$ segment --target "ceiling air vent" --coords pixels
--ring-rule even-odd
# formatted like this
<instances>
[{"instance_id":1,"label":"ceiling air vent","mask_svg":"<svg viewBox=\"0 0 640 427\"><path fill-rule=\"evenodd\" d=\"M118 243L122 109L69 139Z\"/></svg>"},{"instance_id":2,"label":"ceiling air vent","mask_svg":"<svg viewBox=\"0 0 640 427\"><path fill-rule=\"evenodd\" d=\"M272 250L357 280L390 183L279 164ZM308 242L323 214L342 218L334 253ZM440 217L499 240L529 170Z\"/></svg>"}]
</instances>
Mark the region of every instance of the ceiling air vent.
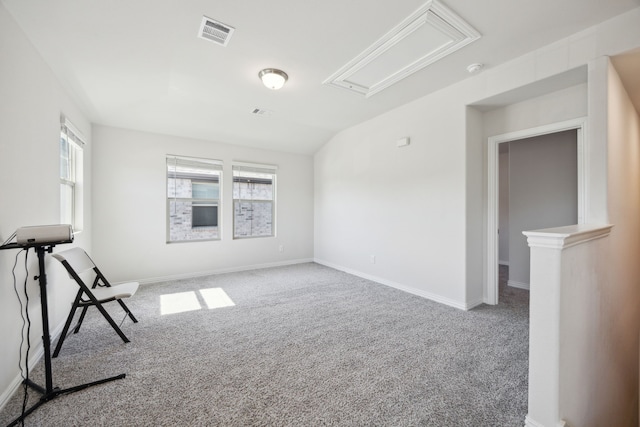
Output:
<instances>
[{"instance_id":1,"label":"ceiling air vent","mask_svg":"<svg viewBox=\"0 0 640 427\"><path fill-rule=\"evenodd\" d=\"M254 115L264 117L270 117L273 113L273 111L264 109L257 107L256 107L250 112Z\"/></svg>"},{"instance_id":2,"label":"ceiling air vent","mask_svg":"<svg viewBox=\"0 0 640 427\"><path fill-rule=\"evenodd\" d=\"M235 29L227 25L204 16L201 23L198 35L199 37L213 42L226 47Z\"/></svg>"}]
</instances>

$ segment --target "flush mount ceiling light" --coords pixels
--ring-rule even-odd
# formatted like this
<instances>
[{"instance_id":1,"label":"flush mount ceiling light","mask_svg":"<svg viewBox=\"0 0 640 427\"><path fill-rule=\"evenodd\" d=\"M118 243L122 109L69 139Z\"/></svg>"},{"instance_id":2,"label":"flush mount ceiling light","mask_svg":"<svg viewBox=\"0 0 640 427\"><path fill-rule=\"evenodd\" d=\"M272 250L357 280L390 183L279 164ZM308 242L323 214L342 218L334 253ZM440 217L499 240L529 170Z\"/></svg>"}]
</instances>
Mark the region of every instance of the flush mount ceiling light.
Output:
<instances>
[{"instance_id":1,"label":"flush mount ceiling light","mask_svg":"<svg viewBox=\"0 0 640 427\"><path fill-rule=\"evenodd\" d=\"M258 75L261 80L266 87L273 90L277 90L283 87L283 86L288 79L288 76L285 72L278 69L271 68L267 68L260 71Z\"/></svg>"}]
</instances>

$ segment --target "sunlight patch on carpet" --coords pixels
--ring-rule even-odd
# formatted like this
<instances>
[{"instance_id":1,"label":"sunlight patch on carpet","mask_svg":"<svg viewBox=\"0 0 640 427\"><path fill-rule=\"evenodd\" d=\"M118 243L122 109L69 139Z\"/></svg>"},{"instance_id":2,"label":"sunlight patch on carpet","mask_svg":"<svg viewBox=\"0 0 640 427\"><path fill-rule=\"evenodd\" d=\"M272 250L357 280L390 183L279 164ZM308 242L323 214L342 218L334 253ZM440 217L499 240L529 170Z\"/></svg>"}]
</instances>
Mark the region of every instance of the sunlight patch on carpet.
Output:
<instances>
[{"instance_id":1,"label":"sunlight patch on carpet","mask_svg":"<svg viewBox=\"0 0 640 427\"><path fill-rule=\"evenodd\" d=\"M161 315L172 314L202 309L201 306L194 291L190 292L185 292L170 294L160 295L160 305Z\"/></svg>"},{"instance_id":2,"label":"sunlight patch on carpet","mask_svg":"<svg viewBox=\"0 0 640 427\"><path fill-rule=\"evenodd\" d=\"M199 301L198 297L194 291L160 295L160 311L161 315L173 314L198 310L204 308ZM206 304L208 309L213 309L232 306L236 305L222 288L207 288L198 291Z\"/></svg>"},{"instance_id":3,"label":"sunlight patch on carpet","mask_svg":"<svg viewBox=\"0 0 640 427\"><path fill-rule=\"evenodd\" d=\"M199 291L201 295L204 299L209 309L221 308L224 307L235 306L235 304L222 288L209 288L207 289L202 289Z\"/></svg>"}]
</instances>

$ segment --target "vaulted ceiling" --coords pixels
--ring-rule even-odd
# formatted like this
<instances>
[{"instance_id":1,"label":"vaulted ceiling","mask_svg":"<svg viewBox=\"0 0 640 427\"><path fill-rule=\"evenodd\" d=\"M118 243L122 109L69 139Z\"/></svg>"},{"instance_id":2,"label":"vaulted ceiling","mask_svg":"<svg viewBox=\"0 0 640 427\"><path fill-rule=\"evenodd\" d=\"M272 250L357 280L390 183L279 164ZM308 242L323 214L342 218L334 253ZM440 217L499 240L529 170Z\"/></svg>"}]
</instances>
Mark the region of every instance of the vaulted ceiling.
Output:
<instances>
[{"instance_id":1,"label":"vaulted ceiling","mask_svg":"<svg viewBox=\"0 0 640 427\"><path fill-rule=\"evenodd\" d=\"M524 2L509 0L445 0L441 2L480 34L480 38L369 97L322 83L430 1L402 0L372 2L368 0L324 1L277 0L268 1L206 0L2 0L2 4L14 18L66 88L93 123L297 153L312 154L336 132L468 77L467 65L480 62L489 68L639 6L640 0L543 0ZM224 47L198 37L198 32L203 15L235 28L228 45ZM258 71L269 66L288 72L289 80L282 90L274 91L265 88L258 78ZM252 114L256 108L266 110L267 114ZM384 67L386 59L381 55L378 63Z\"/></svg>"}]
</instances>

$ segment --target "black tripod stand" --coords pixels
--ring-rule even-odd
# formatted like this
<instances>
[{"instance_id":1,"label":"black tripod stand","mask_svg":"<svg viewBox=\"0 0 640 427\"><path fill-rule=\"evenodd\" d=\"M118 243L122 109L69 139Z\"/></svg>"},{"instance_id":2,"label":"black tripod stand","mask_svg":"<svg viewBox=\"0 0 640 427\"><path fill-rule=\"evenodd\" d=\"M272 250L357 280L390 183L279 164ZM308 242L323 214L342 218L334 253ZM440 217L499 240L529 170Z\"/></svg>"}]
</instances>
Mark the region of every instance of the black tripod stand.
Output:
<instances>
[{"instance_id":1,"label":"black tripod stand","mask_svg":"<svg viewBox=\"0 0 640 427\"><path fill-rule=\"evenodd\" d=\"M48 314L47 291L47 285L45 269L45 255L47 252L51 253L55 243L26 245L22 245L15 243L0 246L0 249L7 249L18 248L18 249L34 247L38 256L39 268L39 276L35 277L39 282L42 318L44 357L45 367L45 388L39 385L30 380L25 380L25 384L42 394L39 400L8 425L8 427L14 426L21 422L41 405L62 395L76 392L92 386L116 380L125 378L126 374L122 374L64 389L53 386L51 348ZM66 241L57 243L71 243Z\"/></svg>"}]
</instances>

